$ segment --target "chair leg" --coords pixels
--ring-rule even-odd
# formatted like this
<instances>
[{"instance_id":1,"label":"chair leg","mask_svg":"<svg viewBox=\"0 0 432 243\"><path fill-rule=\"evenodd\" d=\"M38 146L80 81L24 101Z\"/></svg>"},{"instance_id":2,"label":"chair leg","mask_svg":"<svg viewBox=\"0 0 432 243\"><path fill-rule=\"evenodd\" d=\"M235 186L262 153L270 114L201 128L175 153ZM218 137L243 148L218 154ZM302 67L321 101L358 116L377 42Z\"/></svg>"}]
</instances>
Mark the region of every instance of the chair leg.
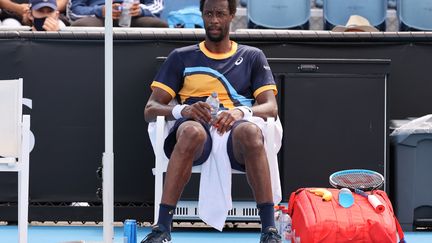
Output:
<instances>
[{"instance_id":1,"label":"chair leg","mask_svg":"<svg viewBox=\"0 0 432 243\"><path fill-rule=\"evenodd\" d=\"M155 160L155 166L154 170L155 182L155 187L154 210L154 223L156 224L158 219L159 205L161 202L163 187L163 173L165 169L166 171L166 166L163 166L164 162L164 152L163 148L164 140L165 118L162 116L158 116L156 123L156 137Z\"/></svg>"},{"instance_id":2,"label":"chair leg","mask_svg":"<svg viewBox=\"0 0 432 243\"><path fill-rule=\"evenodd\" d=\"M161 171L157 171L156 169L155 178L155 190L154 209L154 224L156 224L158 219L159 207L161 200L163 188L163 172Z\"/></svg>"},{"instance_id":3,"label":"chair leg","mask_svg":"<svg viewBox=\"0 0 432 243\"><path fill-rule=\"evenodd\" d=\"M30 116L24 114L23 118L22 137L22 145L21 156L19 162L20 169L18 171L18 240L19 243L27 243L28 239L28 216L29 194L29 153L30 145L29 141L30 127Z\"/></svg>"},{"instance_id":4,"label":"chair leg","mask_svg":"<svg viewBox=\"0 0 432 243\"><path fill-rule=\"evenodd\" d=\"M28 176L28 170L24 169L20 171L18 171L18 206L18 225L19 243L27 243L28 225L28 181L29 183Z\"/></svg>"}]
</instances>

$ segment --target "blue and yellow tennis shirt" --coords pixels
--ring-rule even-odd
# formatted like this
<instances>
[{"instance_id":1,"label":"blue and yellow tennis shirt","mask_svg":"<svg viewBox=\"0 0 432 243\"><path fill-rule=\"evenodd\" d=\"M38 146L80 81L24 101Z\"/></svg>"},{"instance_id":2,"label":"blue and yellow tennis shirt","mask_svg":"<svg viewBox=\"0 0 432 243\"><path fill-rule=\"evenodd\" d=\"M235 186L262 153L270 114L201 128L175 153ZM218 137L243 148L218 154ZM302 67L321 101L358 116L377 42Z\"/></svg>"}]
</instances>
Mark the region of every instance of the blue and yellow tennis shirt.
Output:
<instances>
[{"instance_id":1,"label":"blue and yellow tennis shirt","mask_svg":"<svg viewBox=\"0 0 432 243\"><path fill-rule=\"evenodd\" d=\"M271 70L263 52L257 48L239 44L232 42L231 52L220 54L211 53L205 46L203 41L202 43L176 49L172 51L160 69L151 85L152 88L158 87L166 91L181 104L192 104L198 101L204 101L213 91L217 92L222 106L227 109L237 106L252 106L256 97L264 91L271 90L277 95L277 90Z\"/></svg>"}]
</instances>

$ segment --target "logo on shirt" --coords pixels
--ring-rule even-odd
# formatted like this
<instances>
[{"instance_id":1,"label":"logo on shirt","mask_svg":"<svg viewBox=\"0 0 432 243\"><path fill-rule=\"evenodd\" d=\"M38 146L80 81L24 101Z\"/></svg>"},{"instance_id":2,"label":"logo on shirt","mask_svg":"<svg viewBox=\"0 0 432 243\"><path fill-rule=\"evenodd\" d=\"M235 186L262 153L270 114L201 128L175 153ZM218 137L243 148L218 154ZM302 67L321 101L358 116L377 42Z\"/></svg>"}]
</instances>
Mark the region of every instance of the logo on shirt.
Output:
<instances>
[{"instance_id":1,"label":"logo on shirt","mask_svg":"<svg viewBox=\"0 0 432 243\"><path fill-rule=\"evenodd\" d=\"M243 57L240 57L236 60L235 65L240 65L243 61Z\"/></svg>"}]
</instances>

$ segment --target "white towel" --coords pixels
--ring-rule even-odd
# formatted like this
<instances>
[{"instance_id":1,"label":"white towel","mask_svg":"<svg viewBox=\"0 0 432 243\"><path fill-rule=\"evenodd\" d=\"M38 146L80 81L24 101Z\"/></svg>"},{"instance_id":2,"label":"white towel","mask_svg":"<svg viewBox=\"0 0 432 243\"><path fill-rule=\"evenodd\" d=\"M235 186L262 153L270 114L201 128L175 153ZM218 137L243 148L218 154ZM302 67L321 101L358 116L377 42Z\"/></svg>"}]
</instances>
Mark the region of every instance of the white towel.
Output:
<instances>
[{"instance_id":1,"label":"white towel","mask_svg":"<svg viewBox=\"0 0 432 243\"><path fill-rule=\"evenodd\" d=\"M226 133L221 136L217 132L217 130L212 127L210 131L213 140L212 151L208 160L202 164L201 169L198 209L199 216L204 222L221 231L224 225L229 210L232 209L231 186L231 166L228 155L226 151L226 145L229 133Z\"/></svg>"}]
</instances>

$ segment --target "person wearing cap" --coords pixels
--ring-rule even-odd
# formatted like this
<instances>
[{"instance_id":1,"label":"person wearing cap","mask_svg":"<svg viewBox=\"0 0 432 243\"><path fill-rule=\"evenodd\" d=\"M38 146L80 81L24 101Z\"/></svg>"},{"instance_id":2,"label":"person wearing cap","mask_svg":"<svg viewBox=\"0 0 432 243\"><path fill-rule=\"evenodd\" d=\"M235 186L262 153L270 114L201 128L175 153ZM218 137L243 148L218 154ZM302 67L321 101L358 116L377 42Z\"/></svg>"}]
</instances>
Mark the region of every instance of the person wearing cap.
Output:
<instances>
[{"instance_id":1,"label":"person wearing cap","mask_svg":"<svg viewBox=\"0 0 432 243\"><path fill-rule=\"evenodd\" d=\"M29 18L32 24L32 30L39 31L58 31L65 26L59 19L59 12L57 9L57 5L56 0L30 0L29 5L30 9Z\"/></svg>"},{"instance_id":2,"label":"person wearing cap","mask_svg":"<svg viewBox=\"0 0 432 243\"><path fill-rule=\"evenodd\" d=\"M83 26L102 27L104 26L105 10L105 0L71 0L71 4L68 6L67 15L72 22L71 26ZM163 0L136 0L130 10L130 15L132 16L131 27L168 27L167 23L159 18L163 8ZM119 8L124 0L113 0L112 10L112 15L114 22L114 26L118 26L117 22L120 17L121 11Z\"/></svg>"},{"instance_id":3,"label":"person wearing cap","mask_svg":"<svg viewBox=\"0 0 432 243\"><path fill-rule=\"evenodd\" d=\"M30 9L29 4L29 0L0 0L0 25L11 27L19 27L24 25L28 26L32 26L32 23L28 16L29 16ZM68 20L66 16L66 6L69 0L56 0L57 5L57 9L60 13L60 18L63 23L69 25Z\"/></svg>"}]
</instances>

